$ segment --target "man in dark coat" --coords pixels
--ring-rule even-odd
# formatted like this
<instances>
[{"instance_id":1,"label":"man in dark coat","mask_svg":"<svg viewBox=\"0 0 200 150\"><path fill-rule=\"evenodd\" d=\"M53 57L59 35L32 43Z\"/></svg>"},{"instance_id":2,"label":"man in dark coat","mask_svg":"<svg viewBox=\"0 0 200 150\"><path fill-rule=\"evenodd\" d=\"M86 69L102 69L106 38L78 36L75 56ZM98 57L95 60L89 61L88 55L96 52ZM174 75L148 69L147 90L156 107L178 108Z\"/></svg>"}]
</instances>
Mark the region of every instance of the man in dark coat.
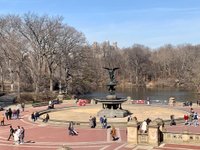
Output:
<instances>
[{"instance_id":1,"label":"man in dark coat","mask_svg":"<svg viewBox=\"0 0 200 150\"><path fill-rule=\"evenodd\" d=\"M11 127L13 126L10 126L10 134L7 140L9 141L12 135L13 138L14 136L13 137L14 129Z\"/></svg>"}]
</instances>

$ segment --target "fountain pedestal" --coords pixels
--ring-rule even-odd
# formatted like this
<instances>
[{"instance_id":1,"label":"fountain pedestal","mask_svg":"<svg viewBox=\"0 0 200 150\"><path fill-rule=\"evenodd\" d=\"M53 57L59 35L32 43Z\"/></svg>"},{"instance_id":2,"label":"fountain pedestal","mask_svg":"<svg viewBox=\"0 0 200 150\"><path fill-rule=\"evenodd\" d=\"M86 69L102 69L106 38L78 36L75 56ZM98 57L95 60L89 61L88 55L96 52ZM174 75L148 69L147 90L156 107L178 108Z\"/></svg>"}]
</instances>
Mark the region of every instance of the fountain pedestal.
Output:
<instances>
[{"instance_id":1,"label":"fountain pedestal","mask_svg":"<svg viewBox=\"0 0 200 150\"><path fill-rule=\"evenodd\" d=\"M120 68L115 68L111 69L107 68L103 68L107 70L108 70L110 78L110 82L107 84L108 90L110 94L105 97L107 98L95 99L98 102L102 103L102 110L99 111L97 115L100 116L105 116L109 118L122 118L127 116L131 113L127 110L122 109L122 103L128 100L124 98L118 98L115 94L115 86L117 85L117 81L115 80L114 71Z\"/></svg>"},{"instance_id":2,"label":"fountain pedestal","mask_svg":"<svg viewBox=\"0 0 200 150\"><path fill-rule=\"evenodd\" d=\"M125 117L129 115L129 111L127 110L122 109L122 103L126 101L127 101L127 99L119 98L118 97L117 99L116 95L108 95L106 98L106 99L94 99L97 101L101 103L102 103L102 110L101 110L96 114L99 116L105 116L109 118L121 118ZM109 96L109 98L113 97L112 98L112 99L107 99ZM116 98L114 99L113 99L115 96Z\"/></svg>"},{"instance_id":3,"label":"fountain pedestal","mask_svg":"<svg viewBox=\"0 0 200 150\"><path fill-rule=\"evenodd\" d=\"M103 110L105 109L101 110L100 110L97 115L100 116L106 116L108 118L121 118L125 117L129 115L129 112L126 110L118 110L110 109L112 110L108 109Z\"/></svg>"}]
</instances>

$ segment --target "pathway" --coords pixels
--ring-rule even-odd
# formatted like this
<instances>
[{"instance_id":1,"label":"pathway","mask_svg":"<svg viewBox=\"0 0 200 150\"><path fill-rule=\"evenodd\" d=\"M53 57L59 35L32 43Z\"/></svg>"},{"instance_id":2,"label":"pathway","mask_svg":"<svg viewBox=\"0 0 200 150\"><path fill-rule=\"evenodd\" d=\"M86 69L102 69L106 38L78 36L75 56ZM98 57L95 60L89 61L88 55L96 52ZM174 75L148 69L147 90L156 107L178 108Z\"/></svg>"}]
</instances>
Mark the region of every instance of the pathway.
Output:
<instances>
[{"instance_id":1,"label":"pathway","mask_svg":"<svg viewBox=\"0 0 200 150\"><path fill-rule=\"evenodd\" d=\"M119 137L119 141L112 141L110 135L110 129L103 129L95 128L97 129L85 128L81 128L75 127L80 134L77 136L69 136L68 134L67 127L57 126L52 126L48 124L35 122L30 122L30 115L31 113L39 110L46 109L46 107L35 108L29 107L31 108L26 108L25 112L21 112L21 119L11 120L5 121L6 126L0 126L0 149L3 150L12 150L10 149L17 150L56 150L62 146L66 146L76 150L128 150L132 148L126 148L127 143L126 142L126 130L122 128L117 128L117 132ZM16 129L18 125L25 127L25 144L15 145L13 144L13 140L7 141L9 133L9 126L12 125ZM65 106L70 104L63 104L55 106L58 107L56 108Z\"/></svg>"},{"instance_id":2,"label":"pathway","mask_svg":"<svg viewBox=\"0 0 200 150\"><path fill-rule=\"evenodd\" d=\"M47 124L39 122L30 122L30 114L36 111L46 109L46 107L40 107L35 108L29 107L21 114L21 119L5 121L6 126L0 126L0 150L55 150L63 146L69 147L75 150L143 150L152 149L152 147L144 146L136 145L138 146L132 145L127 143L126 134L126 128L117 128L117 133L119 137L119 141L112 141L110 135L110 129L102 129L100 128L92 129L88 127L83 128L74 127L78 130L79 134L78 136L69 136L67 131L67 127L59 126L54 126ZM10 141L6 141L9 134L9 125L12 125L15 129L18 125L24 127L26 131L25 132L25 143L20 145L14 145L12 139ZM185 145L175 144L163 144L162 146L153 148L155 150L159 149L164 150L195 150L200 149L200 146ZM182 131L186 129L191 132L200 133L200 126L196 127L192 126L186 126L182 124L178 124L177 126L166 126L167 130L170 131L178 132ZM56 105L57 108L69 106L73 104L69 104L63 103L65 104ZM200 107L196 107L193 109L200 114ZM181 107L178 109L183 109L188 111L191 108L187 107Z\"/></svg>"}]
</instances>

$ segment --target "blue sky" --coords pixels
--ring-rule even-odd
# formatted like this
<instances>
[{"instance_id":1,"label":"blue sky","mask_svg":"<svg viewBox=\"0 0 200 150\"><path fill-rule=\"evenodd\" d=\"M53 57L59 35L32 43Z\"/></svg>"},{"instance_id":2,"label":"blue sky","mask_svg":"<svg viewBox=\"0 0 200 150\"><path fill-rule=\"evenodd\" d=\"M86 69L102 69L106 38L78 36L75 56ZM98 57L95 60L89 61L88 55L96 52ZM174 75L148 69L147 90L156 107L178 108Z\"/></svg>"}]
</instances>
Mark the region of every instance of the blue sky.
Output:
<instances>
[{"instance_id":1,"label":"blue sky","mask_svg":"<svg viewBox=\"0 0 200 150\"><path fill-rule=\"evenodd\" d=\"M129 47L136 43L155 48L167 44L171 44L176 45L189 43L194 44L200 44L200 0L0 0L0 14L23 14L29 12L33 12L40 15L47 14L51 16L64 16L64 22L80 31L84 33L89 43L93 43L94 41L101 42L108 40L112 43L116 41L120 47Z\"/></svg>"}]
</instances>

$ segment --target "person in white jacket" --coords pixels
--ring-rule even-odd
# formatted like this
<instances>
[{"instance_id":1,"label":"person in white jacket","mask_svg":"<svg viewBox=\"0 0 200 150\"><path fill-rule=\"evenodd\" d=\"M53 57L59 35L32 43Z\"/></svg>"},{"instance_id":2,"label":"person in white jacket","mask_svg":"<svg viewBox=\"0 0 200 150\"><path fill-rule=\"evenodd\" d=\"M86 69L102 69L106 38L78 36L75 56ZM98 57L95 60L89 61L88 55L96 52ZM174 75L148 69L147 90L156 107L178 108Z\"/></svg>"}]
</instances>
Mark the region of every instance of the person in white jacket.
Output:
<instances>
[{"instance_id":1,"label":"person in white jacket","mask_svg":"<svg viewBox=\"0 0 200 150\"><path fill-rule=\"evenodd\" d=\"M14 140L14 144L18 145L19 143L19 134L18 129L15 129L14 134L13 132Z\"/></svg>"},{"instance_id":2,"label":"person in white jacket","mask_svg":"<svg viewBox=\"0 0 200 150\"><path fill-rule=\"evenodd\" d=\"M141 131L142 133L146 133L147 129L147 124L146 120L144 120L141 125Z\"/></svg>"}]
</instances>

